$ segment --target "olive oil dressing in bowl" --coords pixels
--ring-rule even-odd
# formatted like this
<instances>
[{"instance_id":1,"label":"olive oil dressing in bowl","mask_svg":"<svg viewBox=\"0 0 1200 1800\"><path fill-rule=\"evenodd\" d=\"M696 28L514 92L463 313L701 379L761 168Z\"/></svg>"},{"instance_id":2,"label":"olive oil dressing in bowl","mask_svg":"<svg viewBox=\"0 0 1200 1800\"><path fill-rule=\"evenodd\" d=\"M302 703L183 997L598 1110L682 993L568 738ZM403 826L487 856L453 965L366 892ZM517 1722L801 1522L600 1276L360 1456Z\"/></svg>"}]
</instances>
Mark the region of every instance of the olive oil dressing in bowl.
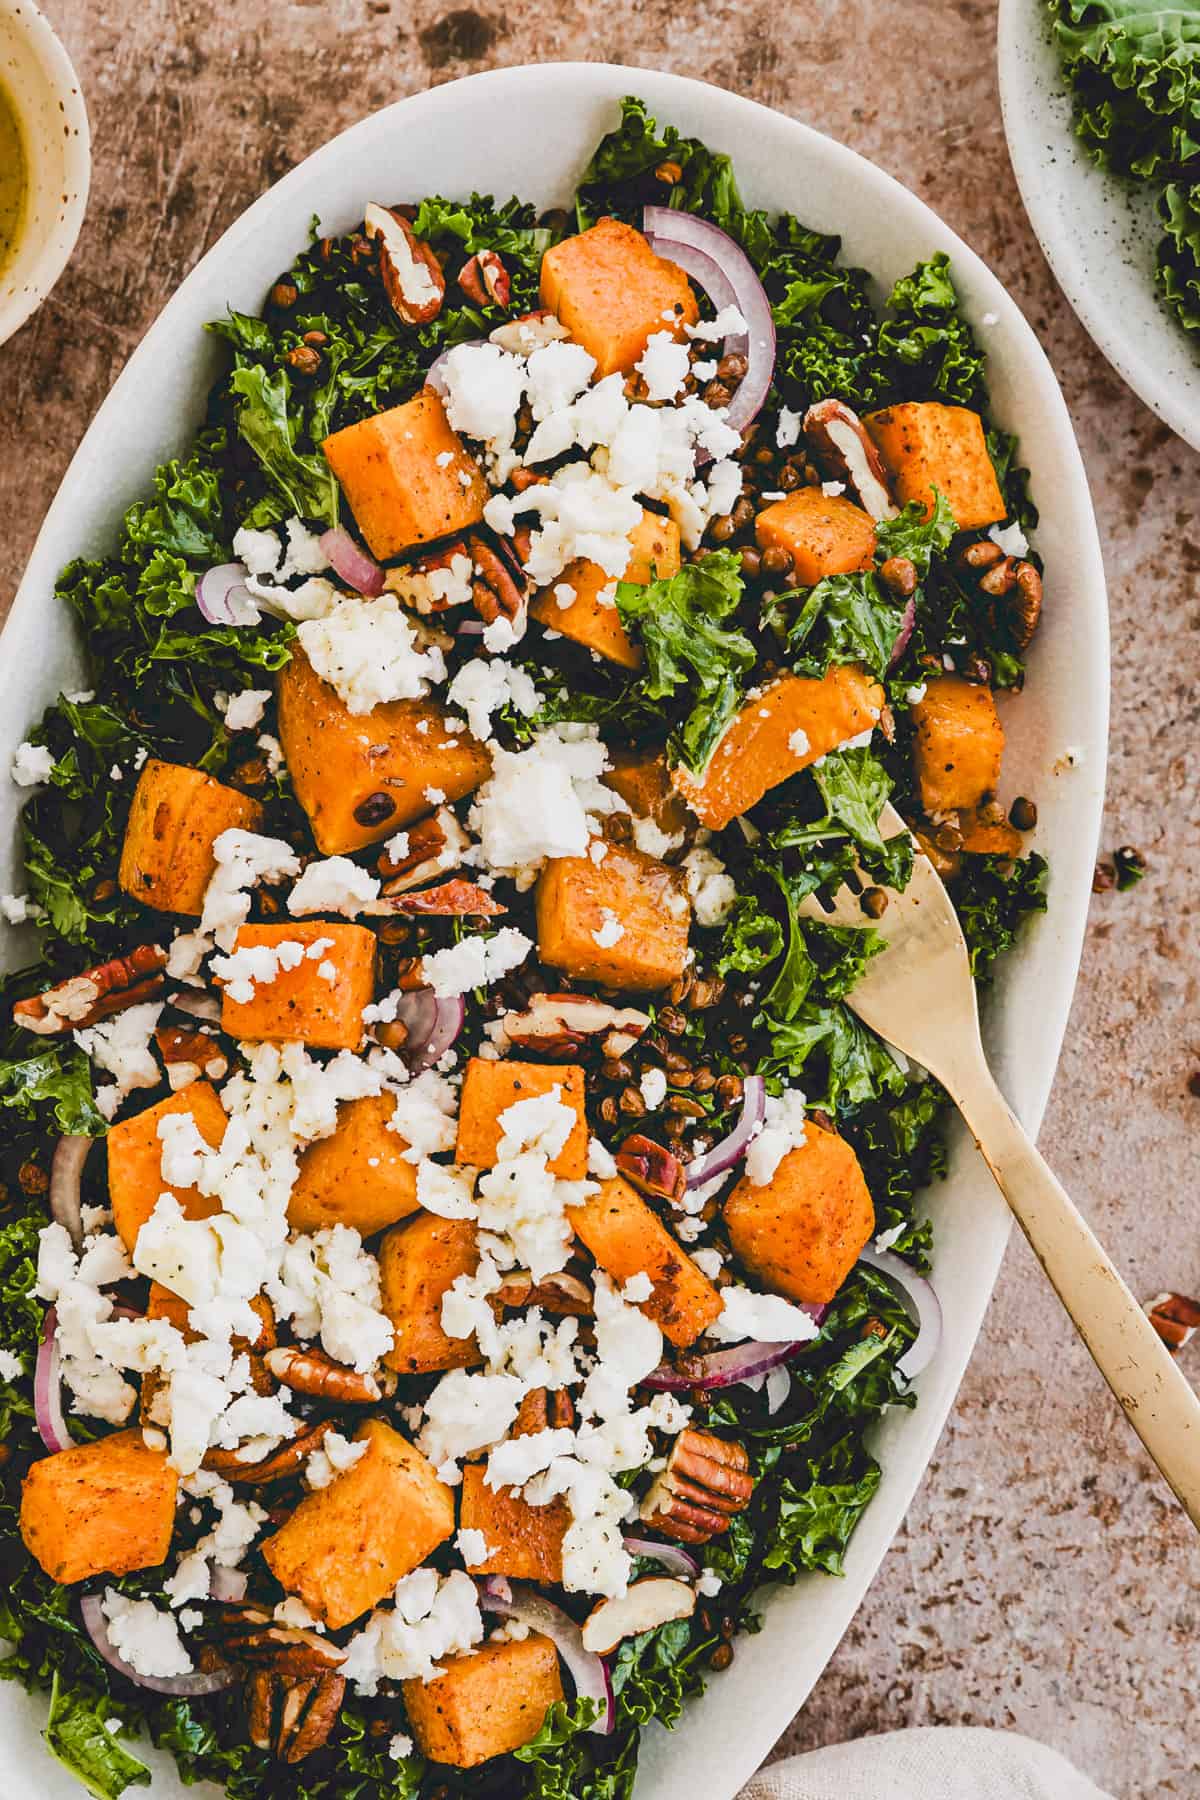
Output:
<instances>
[{"instance_id":1,"label":"olive oil dressing in bowl","mask_svg":"<svg viewBox=\"0 0 1200 1800\"><path fill-rule=\"evenodd\" d=\"M8 265L19 242L24 217L28 183L25 151L15 107L5 86L0 85L0 272Z\"/></svg>"}]
</instances>

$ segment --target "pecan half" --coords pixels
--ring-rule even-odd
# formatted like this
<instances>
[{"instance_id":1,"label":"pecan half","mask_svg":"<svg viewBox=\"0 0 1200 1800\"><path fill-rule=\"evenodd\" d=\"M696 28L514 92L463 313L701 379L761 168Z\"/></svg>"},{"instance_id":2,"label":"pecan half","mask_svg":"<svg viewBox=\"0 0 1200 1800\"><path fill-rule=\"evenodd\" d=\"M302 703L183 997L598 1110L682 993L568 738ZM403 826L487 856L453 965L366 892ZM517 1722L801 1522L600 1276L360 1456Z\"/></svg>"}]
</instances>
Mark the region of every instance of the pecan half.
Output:
<instances>
[{"instance_id":1,"label":"pecan half","mask_svg":"<svg viewBox=\"0 0 1200 1800\"><path fill-rule=\"evenodd\" d=\"M386 901L386 906L381 908L377 902L362 910L373 913L384 910L390 915L468 917L488 918L505 914L508 909L481 886L462 879L455 879L414 893L381 893L380 899Z\"/></svg>"},{"instance_id":2,"label":"pecan half","mask_svg":"<svg viewBox=\"0 0 1200 1800\"><path fill-rule=\"evenodd\" d=\"M493 1297L505 1308L537 1306L549 1313L561 1316L588 1317L593 1313L593 1295L584 1281L566 1271L552 1273L536 1284L529 1270L515 1270L506 1275Z\"/></svg>"},{"instance_id":3,"label":"pecan half","mask_svg":"<svg viewBox=\"0 0 1200 1800\"><path fill-rule=\"evenodd\" d=\"M502 616L514 625L523 617L526 605L526 582L519 565L494 548L479 535L471 534L466 540L473 562L472 600L479 616L488 626Z\"/></svg>"},{"instance_id":4,"label":"pecan half","mask_svg":"<svg viewBox=\"0 0 1200 1800\"><path fill-rule=\"evenodd\" d=\"M1162 1292L1146 1303L1145 1309L1160 1338L1174 1354L1186 1346L1200 1325L1200 1301L1172 1292Z\"/></svg>"},{"instance_id":5,"label":"pecan half","mask_svg":"<svg viewBox=\"0 0 1200 1800\"><path fill-rule=\"evenodd\" d=\"M626 1138L614 1159L621 1174L642 1193L675 1202L681 1199L686 1188L686 1173L683 1163L666 1148L643 1134L635 1133Z\"/></svg>"},{"instance_id":6,"label":"pecan half","mask_svg":"<svg viewBox=\"0 0 1200 1800\"><path fill-rule=\"evenodd\" d=\"M748 1472L748 1457L741 1444L688 1427L675 1439L666 1468L655 1480L641 1504L640 1517L667 1536L684 1543L701 1544L727 1530L730 1518L748 1506L755 1484Z\"/></svg>"},{"instance_id":7,"label":"pecan half","mask_svg":"<svg viewBox=\"0 0 1200 1800\"><path fill-rule=\"evenodd\" d=\"M407 848L402 856L395 856L385 848L376 865L380 875L386 878L380 897L388 899L432 880L458 866L470 843L469 837L450 807L441 807L434 814L406 828Z\"/></svg>"},{"instance_id":8,"label":"pecan half","mask_svg":"<svg viewBox=\"0 0 1200 1800\"><path fill-rule=\"evenodd\" d=\"M172 1091L176 1092L202 1077L215 1081L221 1081L228 1072L228 1060L214 1034L204 1029L169 1025L158 1027L155 1032L155 1041L166 1068L167 1078Z\"/></svg>"},{"instance_id":9,"label":"pecan half","mask_svg":"<svg viewBox=\"0 0 1200 1800\"><path fill-rule=\"evenodd\" d=\"M388 1381L371 1373L362 1373L338 1363L318 1349L288 1346L267 1350L265 1364L279 1382L297 1392L342 1404L376 1404L394 1390L395 1376Z\"/></svg>"},{"instance_id":10,"label":"pecan half","mask_svg":"<svg viewBox=\"0 0 1200 1800\"><path fill-rule=\"evenodd\" d=\"M13 1022L40 1035L56 1034L84 1027L154 997L163 990L167 953L163 947L149 943L67 979L37 995L17 1002L13 1008Z\"/></svg>"},{"instance_id":11,"label":"pecan half","mask_svg":"<svg viewBox=\"0 0 1200 1800\"><path fill-rule=\"evenodd\" d=\"M896 517L899 510L892 501L888 478L878 451L857 414L841 400L828 399L812 405L804 416L803 431L809 450L823 473L852 490L862 507L876 520Z\"/></svg>"},{"instance_id":12,"label":"pecan half","mask_svg":"<svg viewBox=\"0 0 1200 1800\"><path fill-rule=\"evenodd\" d=\"M566 339L570 334L553 313L545 309L537 309L496 327L489 335L489 341L515 354L526 356L552 342Z\"/></svg>"},{"instance_id":13,"label":"pecan half","mask_svg":"<svg viewBox=\"0 0 1200 1800\"><path fill-rule=\"evenodd\" d=\"M564 1390L549 1391L543 1388L530 1390L523 1398L511 1431L512 1436L531 1435L552 1428L572 1428L575 1422L575 1410L569 1394Z\"/></svg>"},{"instance_id":14,"label":"pecan half","mask_svg":"<svg viewBox=\"0 0 1200 1800\"><path fill-rule=\"evenodd\" d=\"M399 210L371 204L365 210L364 223L366 235L376 246L380 273L385 293L392 308L401 322L411 326L428 323L439 315L445 292L445 278L435 253L428 244L417 238L412 226Z\"/></svg>"},{"instance_id":15,"label":"pecan half","mask_svg":"<svg viewBox=\"0 0 1200 1800\"><path fill-rule=\"evenodd\" d=\"M484 250L471 257L464 265L458 276L458 283L464 294L480 306L494 305L508 307L511 296L511 279L502 259L495 251Z\"/></svg>"},{"instance_id":16,"label":"pecan half","mask_svg":"<svg viewBox=\"0 0 1200 1800\"><path fill-rule=\"evenodd\" d=\"M293 1766L325 1744L338 1718L346 1686L344 1676L328 1674L314 1680L289 1687L282 1705L274 1745L276 1757Z\"/></svg>"},{"instance_id":17,"label":"pecan half","mask_svg":"<svg viewBox=\"0 0 1200 1800\"><path fill-rule=\"evenodd\" d=\"M345 1661L346 1651L314 1631L276 1624L269 1614L266 1623L256 1616L263 1609L253 1608L228 1608L226 1613L234 1615L217 1621L221 1648L230 1660L251 1666L267 1668L278 1675L295 1679L322 1675L337 1669Z\"/></svg>"},{"instance_id":18,"label":"pecan half","mask_svg":"<svg viewBox=\"0 0 1200 1800\"><path fill-rule=\"evenodd\" d=\"M416 559L412 563L388 570L385 576L385 588L396 595L401 604L423 616L439 614L469 601L472 566L467 546L460 540Z\"/></svg>"},{"instance_id":19,"label":"pecan half","mask_svg":"<svg viewBox=\"0 0 1200 1800\"><path fill-rule=\"evenodd\" d=\"M217 1448L208 1450L203 1460L204 1467L221 1475L232 1484L263 1486L296 1474L313 1451L319 1447L325 1435L334 1425L335 1421L326 1419L314 1422L266 1457L254 1462L240 1461L236 1450Z\"/></svg>"},{"instance_id":20,"label":"pecan half","mask_svg":"<svg viewBox=\"0 0 1200 1800\"><path fill-rule=\"evenodd\" d=\"M534 1050L550 1058L569 1058L577 1054L588 1038L606 1034L603 1045L605 1055L615 1059L632 1047L651 1023L649 1015L633 1008L618 1008L607 1002L580 995L557 993L540 993L531 997L524 1012L508 1012L503 1019L504 1035L514 1048Z\"/></svg>"}]
</instances>

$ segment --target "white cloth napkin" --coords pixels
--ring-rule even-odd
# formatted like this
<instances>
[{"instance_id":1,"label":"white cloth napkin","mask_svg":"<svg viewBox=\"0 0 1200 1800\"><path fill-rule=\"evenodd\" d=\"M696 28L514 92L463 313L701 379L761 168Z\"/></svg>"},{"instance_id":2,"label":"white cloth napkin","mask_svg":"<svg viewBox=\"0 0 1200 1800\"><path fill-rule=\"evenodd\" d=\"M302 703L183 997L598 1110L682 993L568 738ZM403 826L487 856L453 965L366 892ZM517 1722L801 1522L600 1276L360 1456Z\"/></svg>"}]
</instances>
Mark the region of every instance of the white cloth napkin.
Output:
<instances>
[{"instance_id":1,"label":"white cloth napkin","mask_svg":"<svg viewBox=\"0 0 1200 1800\"><path fill-rule=\"evenodd\" d=\"M743 1790L739 1800L1114 1800L1054 1750L1018 1734L978 1728L921 1728L868 1737L785 1760L761 1770Z\"/></svg>"}]
</instances>

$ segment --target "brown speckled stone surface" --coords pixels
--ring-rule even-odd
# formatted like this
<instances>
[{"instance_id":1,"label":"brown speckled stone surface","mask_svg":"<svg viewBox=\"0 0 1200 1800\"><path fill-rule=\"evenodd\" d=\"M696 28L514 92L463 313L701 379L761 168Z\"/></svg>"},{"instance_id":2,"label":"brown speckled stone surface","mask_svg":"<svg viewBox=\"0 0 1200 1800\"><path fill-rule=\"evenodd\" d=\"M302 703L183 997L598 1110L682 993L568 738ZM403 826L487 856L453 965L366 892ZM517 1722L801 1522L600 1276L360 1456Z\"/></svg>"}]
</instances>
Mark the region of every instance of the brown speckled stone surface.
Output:
<instances>
[{"instance_id":1,"label":"brown speckled stone surface","mask_svg":"<svg viewBox=\"0 0 1200 1800\"><path fill-rule=\"evenodd\" d=\"M490 64L577 57L658 66L705 78L797 115L861 150L912 186L991 262L1027 312L1061 377L1089 469L1108 562L1114 645L1113 731L1105 846L1131 842L1145 850L1151 873L1134 892L1095 897L1079 991L1042 1144L1143 1296L1166 1286L1200 1291L1199 1103L1186 1084L1200 1068L1200 824L1200 462L1122 387L1061 300L1021 209L1006 157L994 72L994 8L982 0L860 0L852 8L821 0L767 13L740 0L616 0L601 9L573 0L550 9L504 0L443 12L435 0L280 0L269 8L217 0L46 0L78 66L91 112L96 156L92 199L80 249L50 303L0 354L0 602L7 604L66 461L121 365L180 278L253 196L333 132L383 102ZM1052 1742L1122 1798L1200 1795L1194 1688L1200 1614L1195 1537L1148 1466L1020 1240L1014 1243L958 1406L908 1521L855 1624L781 1748L796 1749L902 1725L947 1722L1012 1726ZM1200 1377L1200 1341L1185 1355Z\"/></svg>"}]
</instances>

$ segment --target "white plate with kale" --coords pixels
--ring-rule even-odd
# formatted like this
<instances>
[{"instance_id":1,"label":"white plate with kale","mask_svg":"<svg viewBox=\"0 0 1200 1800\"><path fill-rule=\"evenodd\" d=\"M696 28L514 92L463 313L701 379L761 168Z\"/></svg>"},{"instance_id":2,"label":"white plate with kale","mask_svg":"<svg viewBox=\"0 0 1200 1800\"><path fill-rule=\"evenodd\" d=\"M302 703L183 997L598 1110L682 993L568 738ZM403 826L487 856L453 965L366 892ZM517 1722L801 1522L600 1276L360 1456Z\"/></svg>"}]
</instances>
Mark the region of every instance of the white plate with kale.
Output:
<instances>
[{"instance_id":1,"label":"white plate with kale","mask_svg":"<svg viewBox=\"0 0 1200 1800\"><path fill-rule=\"evenodd\" d=\"M99 412L45 524L5 635L11 939L0 1078L6 1145L0 1245L6 1457L3 1734L14 1795L116 1794L133 1781L182 1794L178 1773L249 1795L472 1796L733 1796L822 1671L907 1508L958 1387L1006 1242L1009 1217L931 1084L867 1033L844 1004L870 940L802 922L798 901L861 857L865 927L905 878L910 841L879 838L879 805L892 793L951 880L988 994L990 1054L1027 1125L1041 1116L1068 1013L1099 826L1108 699L1104 580L1086 484L1063 402L1033 333L987 268L913 196L848 150L735 96L665 75L554 65L488 74L399 103L331 143L252 207L181 287Z\"/></svg>"},{"instance_id":2,"label":"white plate with kale","mask_svg":"<svg viewBox=\"0 0 1200 1800\"><path fill-rule=\"evenodd\" d=\"M1131 0L1001 0L998 31L998 66L1006 137L1022 198L1050 266L1072 308L1109 362L1154 412L1193 447L1200 448L1200 156L1195 152L1200 115L1200 15L1193 6L1160 10L1144 9Z\"/></svg>"}]
</instances>

